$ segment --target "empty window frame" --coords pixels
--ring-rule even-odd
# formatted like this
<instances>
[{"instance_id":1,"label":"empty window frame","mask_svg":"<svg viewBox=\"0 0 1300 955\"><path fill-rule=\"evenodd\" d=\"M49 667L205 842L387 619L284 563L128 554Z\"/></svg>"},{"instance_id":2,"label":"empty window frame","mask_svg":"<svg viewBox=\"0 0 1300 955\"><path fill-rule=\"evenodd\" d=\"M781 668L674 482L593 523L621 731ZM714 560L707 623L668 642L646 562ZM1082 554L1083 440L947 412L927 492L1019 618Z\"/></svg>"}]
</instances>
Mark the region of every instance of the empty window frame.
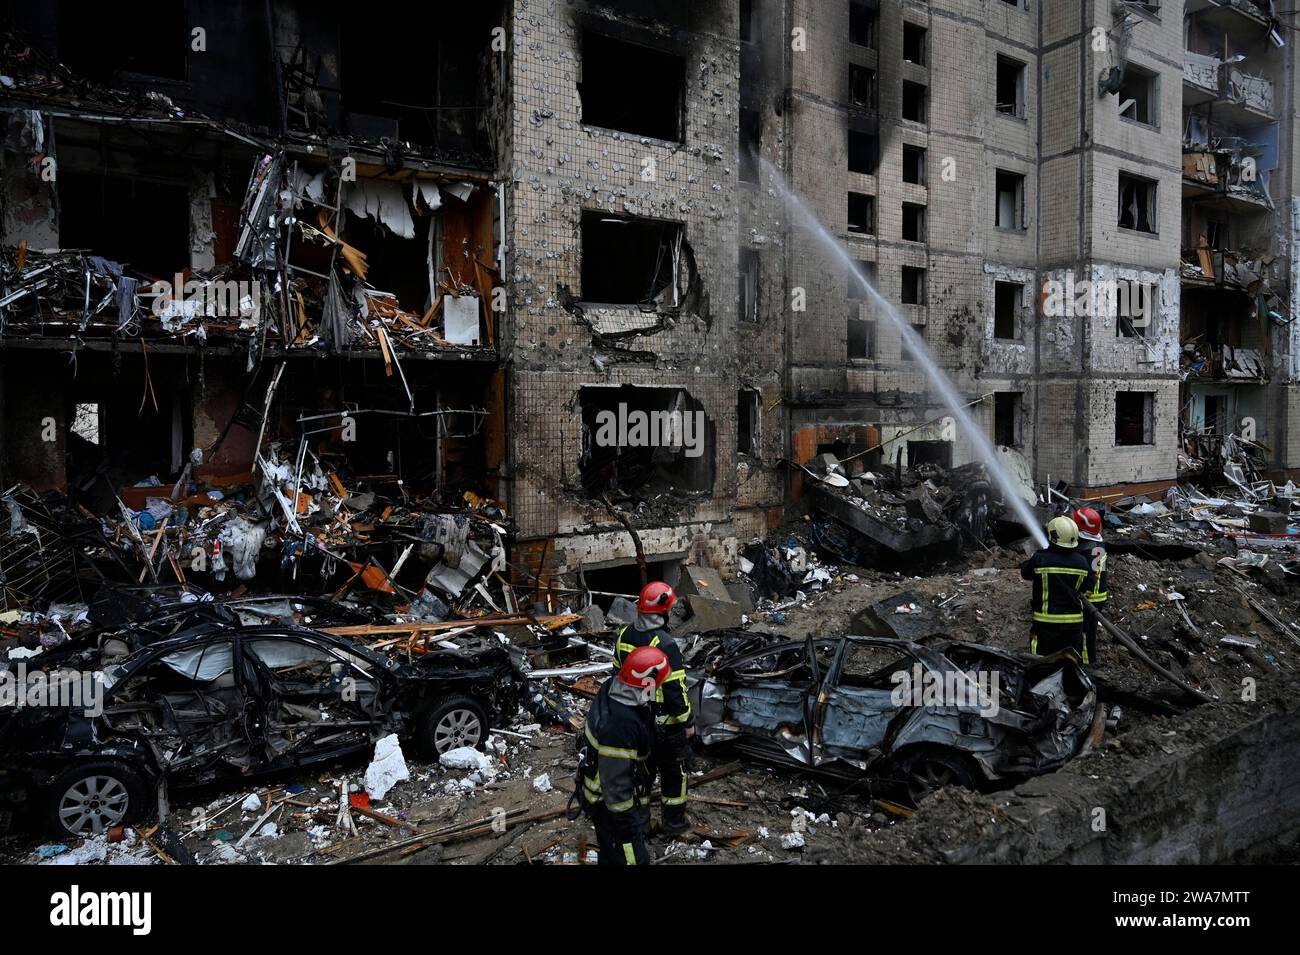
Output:
<instances>
[{"instance_id":1,"label":"empty window frame","mask_svg":"<svg viewBox=\"0 0 1300 955\"><path fill-rule=\"evenodd\" d=\"M903 182L925 185L926 171L926 148L904 144L902 148L903 170Z\"/></svg>"},{"instance_id":2,"label":"empty window frame","mask_svg":"<svg viewBox=\"0 0 1300 955\"><path fill-rule=\"evenodd\" d=\"M60 0L57 6L57 43L59 59L77 74L99 83L118 85L124 77L141 76L180 81L188 79L188 53L191 48L188 4L171 0L140 0L132 6L131 16L124 16L105 5Z\"/></svg>"},{"instance_id":3,"label":"empty window frame","mask_svg":"<svg viewBox=\"0 0 1300 955\"><path fill-rule=\"evenodd\" d=\"M682 224L659 220L619 216L602 211L584 210L581 219L582 269L582 300L589 302L617 304L673 306L677 304L677 266L682 235Z\"/></svg>"},{"instance_id":4,"label":"empty window frame","mask_svg":"<svg viewBox=\"0 0 1300 955\"><path fill-rule=\"evenodd\" d=\"M1120 116L1141 124L1156 127L1159 123L1158 100L1159 78L1156 73L1130 63L1125 66L1123 78L1117 97Z\"/></svg>"},{"instance_id":5,"label":"empty window frame","mask_svg":"<svg viewBox=\"0 0 1300 955\"><path fill-rule=\"evenodd\" d=\"M758 322L759 256L757 251L750 249L741 249L740 254L738 285L738 315L742 322Z\"/></svg>"},{"instance_id":6,"label":"empty window frame","mask_svg":"<svg viewBox=\"0 0 1300 955\"><path fill-rule=\"evenodd\" d=\"M852 44L872 49L876 47L877 10L874 2L863 2L863 0L851 0L849 7L849 37Z\"/></svg>"},{"instance_id":7,"label":"empty window frame","mask_svg":"<svg viewBox=\"0 0 1300 955\"><path fill-rule=\"evenodd\" d=\"M847 197L847 227L849 232L864 234L875 234L875 197L871 195L849 191Z\"/></svg>"},{"instance_id":8,"label":"empty window frame","mask_svg":"<svg viewBox=\"0 0 1300 955\"><path fill-rule=\"evenodd\" d=\"M581 121L585 124L676 142L681 141L681 123L686 61L681 56L585 30L582 37L581 78L577 85L581 106Z\"/></svg>"},{"instance_id":9,"label":"empty window frame","mask_svg":"<svg viewBox=\"0 0 1300 955\"><path fill-rule=\"evenodd\" d=\"M1158 290L1155 286L1135 281L1119 281L1115 286L1116 336L1128 338L1146 338L1156 310Z\"/></svg>"},{"instance_id":10,"label":"empty window frame","mask_svg":"<svg viewBox=\"0 0 1300 955\"><path fill-rule=\"evenodd\" d=\"M924 305L926 298L926 269L918 267L904 266L901 269L901 303L907 305Z\"/></svg>"},{"instance_id":11,"label":"empty window frame","mask_svg":"<svg viewBox=\"0 0 1300 955\"><path fill-rule=\"evenodd\" d=\"M1120 172L1118 179L1118 190L1119 208L1118 225L1122 228L1153 234L1156 232L1156 215L1157 183L1152 180Z\"/></svg>"},{"instance_id":12,"label":"empty window frame","mask_svg":"<svg viewBox=\"0 0 1300 955\"><path fill-rule=\"evenodd\" d=\"M70 431L75 435L90 444L98 446L101 442L101 432L100 405L96 403L75 403L74 408L74 413Z\"/></svg>"},{"instance_id":13,"label":"empty window frame","mask_svg":"<svg viewBox=\"0 0 1300 955\"><path fill-rule=\"evenodd\" d=\"M62 248L83 248L148 275L172 276L190 266L190 196L188 186L144 179L58 168L59 243ZM147 221L140 218L147 209Z\"/></svg>"},{"instance_id":14,"label":"empty window frame","mask_svg":"<svg viewBox=\"0 0 1300 955\"><path fill-rule=\"evenodd\" d=\"M1025 198L1025 175L1005 170L995 170L995 226L1000 229L1021 230L1025 228L1024 214Z\"/></svg>"},{"instance_id":15,"label":"empty window frame","mask_svg":"<svg viewBox=\"0 0 1300 955\"><path fill-rule=\"evenodd\" d=\"M754 42L758 34L757 27L757 11L758 3L754 0L740 0L739 9L739 40L745 43Z\"/></svg>"},{"instance_id":16,"label":"empty window frame","mask_svg":"<svg viewBox=\"0 0 1300 955\"><path fill-rule=\"evenodd\" d=\"M902 238L906 241L922 242L926 241L926 206L912 203L902 203Z\"/></svg>"},{"instance_id":17,"label":"empty window frame","mask_svg":"<svg viewBox=\"0 0 1300 955\"><path fill-rule=\"evenodd\" d=\"M911 361L916 360L917 356L910 343L912 337L905 334L901 336L901 356L904 361ZM925 341L926 326L921 324L911 324L909 327L915 338L923 349Z\"/></svg>"},{"instance_id":18,"label":"empty window frame","mask_svg":"<svg viewBox=\"0 0 1300 955\"><path fill-rule=\"evenodd\" d=\"M853 106L861 108L872 109L876 108L877 100L876 74L874 70L857 64L849 64L849 103Z\"/></svg>"},{"instance_id":19,"label":"empty window frame","mask_svg":"<svg viewBox=\"0 0 1300 955\"><path fill-rule=\"evenodd\" d=\"M738 390L737 403L737 452L757 457L759 453L760 444L761 394L759 390L746 388Z\"/></svg>"},{"instance_id":20,"label":"empty window frame","mask_svg":"<svg viewBox=\"0 0 1300 955\"><path fill-rule=\"evenodd\" d=\"M996 83L995 100L997 113L1024 119L1027 114L1025 105L1026 101L1025 86L1026 64L1007 56L999 54L996 59Z\"/></svg>"},{"instance_id":21,"label":"empty window frame","mask_svg":"<svg viewBox=\"0 0 1300 955\"><path fill-rule=\"evenodd\" d=\"M740 111L739 124L739 140L738 177L741 182L759 183L759 160L761 144L761 114L756 110L742 107Z\"/></svg>"},{"instance_id":22,"label":"empty window frame","mask_svg":"<svg viewBox=\"0 0 1300 955\"><path fill-rule=\"evenodd\" d=\"M902 119L923 124L927 122L928 108L928 88L922 84L905 80L902 85Z\"/></svg>"},{"instance_id":23,"label":"empty window frame","mask_svg":"<svg viewBox=\"0 0 1300 955\"><path fill-rule=\"evenodd\" d=\"M705 416L703 405L682 388L625 386L612 387L581 387L578 394L582 425L582 451L579 463L581 486L586 497L599 498L602 492L619 491L644 498L674 490L699 491L713 488L716 440L714 423Z\"/></svg>"},{"instance_id":24,"label":"empty window frame","mask_svg":"<svg viewBox=\"0 0 1300 955\"><path fill-rule=\"evenodd\" d=\"M902 57L904 61L919 65L926 65L926 49L927 29L920 25L905 21L903 25L903 48Z\"/></svg>"},{"instance_id":25,"label":"empty window frame","mask_svg":"<svg viewBox=\"0 0 1300 955\"><path fill-rule=\"evenodd\" d=\"M1119 391L1116 393L1115 412L1115 445L1120 446L1137 446L1154 444L1154 412L1155 392Z\"/></svg>"},{"instance_id":26,"label":"empty window frame","mask_svg":"<svg viewBox=\"0 0 1300 955\"><path fill-rule=\"evenodd\" d=\"M1019 392L999 392L994 394L994 441L998 446L1016 447L1020 445L1021 412L1023 401L1023 394Z\"/></svg>"},{"instance_id":27,"label":"empty window frame","mask_svg":"<svg viewBox=\"0 0 1300 955\"><path fill-rule=\"evenodd\" d=\"M856 129L848 129L848 163L849 171L869 175L874 175L878 167L879 145L878 136L872 132Z\"/></svg>"},{"instance_id":28,"label":"empty window frame","mask_svg":"<svg viewBox=\"0 0 1300 955\"><path fill-rule=\"evenodd\" d=\"M852 302L858 302L867 301L870 297L868 283L874 287L876 280L876 262L857 261L857 269L850 269L846 277L847 298Z\"/></svg>"},{"instance_id":29,"label":"empty window frame","mask_svg":"<svg viewBox=\"0 0 1300 955\"><path fill-rule=\"evenodd\" d=\"M1020 283L996 281L994 288L994 338L1004 340L1016 340L1021 337L1020 324L1021 305L1024 294L1024 285Z\"/></svg>"},{"instance_id":30,"label":"empty window frame","mask_svg":"<svg viewBox=\"0 0 1300 955\"><path fill-rule=\"evenodd\" d=\"M851 303L848 314L847 333L847 357L851 360L869 360L876 358L876 321L862 316L860 306L856 303Z\"/></svg>"}]
</instances>

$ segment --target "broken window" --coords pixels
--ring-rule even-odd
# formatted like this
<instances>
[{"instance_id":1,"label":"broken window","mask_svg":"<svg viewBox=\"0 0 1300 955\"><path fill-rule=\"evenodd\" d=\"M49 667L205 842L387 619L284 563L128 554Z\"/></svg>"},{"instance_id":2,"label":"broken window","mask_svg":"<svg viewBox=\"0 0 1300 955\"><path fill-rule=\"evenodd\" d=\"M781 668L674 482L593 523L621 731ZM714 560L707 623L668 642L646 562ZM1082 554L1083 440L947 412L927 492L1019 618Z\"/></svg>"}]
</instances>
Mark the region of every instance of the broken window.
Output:
<instances>
[{"instance_id":1,"label":"broken window","mask_svg":"<svg viewBox=\"0 0 1300 955\"><path fill-rule=\"evenodd\" d=\"M756 389L739 389L737 400L737 453L758 456L759 450L759 430L761 418L761 393Z\"/></svg>"},{"instance_id":2,"label":"broken window","mask_svg":"<svg viewBox=\"0 0 1300 955\"><path fill-rule=\"evenodd\" d=\"M753 249L741 249L740 254L740 265L738 281L738 289L739 299L738 314L741 321L758 322L759 254Z\"/></svg>"},{"instance_id":3,"label":"broken window","mask_svg":"<svg viewBox=\"0 0 1300 955\"><path fill-rule=\"evenodd\" d=\"M1019 230L1025 227L1023 214L1024 208L1024 196L1025 176L1017 173L997 169L995 176L996 193L995 224L997 228Z\"/></svg>"},{"instance_id":4,"label":"broken window","mask_svg":"<svg viewBox=\"0 0 1300 955\"><path fill-rule=\"evenodd\" d=\"M85 249L150 276L168 280L190 266L190 211L188 187L142 179L61 169L57 181L59 204L59 245L66 249ZM148 227L139 227L142 216L146 216Z\"/></svg>"},{"instance_id":5,"label":"broken window","mask_svg":"<svg viewBox=\"0 0 1300 955\"><path fill-rule=\"evenodd\" d=\"M1016 447L1020 445L1021 414L1023 394L1019 392L999 392L994 394L994 441L998 446Z\"/></svg>"},{"instance_id":6,"label":"broken window","mask_svg":"<svg viewBox=\"0 0 1300 955\"><path fill-rule=\"evenodd\" d=\"M902 119L922 123L927 123L927 87L922 84L909 81L904 81L902 85Z\"/></svg>"},{"instance_id":7,"label":"broken window","mask_svg":"<svg viewBox=\"0 0 1300 955\"><path fill-rule=\"evenodd\" d=\"M848 317L847 336L847 358L852 359L874 359L876 355L876 321L862 316L860 304L855 302L850 304Z\"/></svg>"},{"instance_id":8,"label":"broken window","mask_svg":"<svg viewBox=\"0 0 1300 955\"><path fill-rule=\"evenodd\" d=\"M183 81L187 79L187 55L191 42L187 4L173 0L138 0L132 3L129 16L111 6L60 0L57 15L59 60L75 73L98 83L119 86L122 79L137 76Z\"/></svg>"},{"instance_id":9,"label":"broken window","mask_svg":"<svg viewBox=\"0 0 1300 955\"><path fill-rule=\"evenodd\" d=\"M909 655L900 655L899 650L893 647L884 647L850 641L843 656L838 685L874 689L895 689L899 682L898 673L910 673L916 659Z\"/></svg>"},{"instance_id":10,"label":"broken window","mask_svg":"<svg viewBox=\"0 0 1300 955\"><path fill-rule=\"evenodd\" d=\"M741 107L739 119L739 142L738 177L740 181L755 183L759 182L759 161L761 142L761 115L757 110Z\"/></svg>"},{"instance_id":11,"label":"broken window","mask_svg":"<svg viewBox=\"0 0 1300 955\"><path fill-rule=\"evenodd\" d=\"M849 191L848 196L848 208L847 225L848 231L865 234L875 234L875 220L874 197L870 195Z\"/></svg>"},{"instance_id":12,"label":"broken window","mask_svg":"<svg viewBox=\"0 0 1300 955\"><path fill-rule=\"evenodd\" d=\"M851 0L849 7L849 37L852 44L874 49L876 45L876 34L877 12L874 2L870 3L859 0Z\"/></svg>"},{"instance_id":13,"label":"broken window","mask_svg":"<svg viewBox=\"0 0 1300 955\"><path fill-rule=\"evenodd\" d=\"M903 50L902 57L904 61L919 65L924 65L926 61L926 41L927 31L925 27L907 21L903 22Z\"/></svg>"},{"instance_id":14,"label":"broken window","mask_svg":"<svg viewBox=\"0 0 1300 955\"><path fill-rule=\"evenodd\" d=\"M593 498L605 492L645 496L672 491L707 491L713 487L715 437L713 424L706 418L702 405L681 388L626 386L612 387L583 387L579 392L583 435L579 474L583 492Z\"/></svg>"},{"instance_id":15,"label":"broken window","mask_svg":"<svg viewBox=\"0 0 1300 955\"><path fill-rule=\"evenodd\" d=\"M998 281L995 286L994 335L996 339L1014 340L1020 338L1019 315L1024 289L1024 284Z\"/></svg>"},{"instance_id":16,"label":"broken window","mask_svg":"<svg viewBox=\"0 0 1300 955\"><path fill-rule=\"evenodd\" d=\"M918 355L911 344L912 338L904 334L901 338L901 356L904 361L913 361L917 359ZM924 346L926 329L926 326L921 324L911 324L910 329L919 345Z\"/></svg>"},{"instance_id":17,"label":"broken window","mask_svg":"<svg viewBox=\"0 0 1300 955\"><path fill-rule=\"evenodd\" d=\"M1124 67L1123 79L1117 96L1120 116L1145 125L1154 126L1158 125L1158 77L1156 73L1134 65L1130 63Z\"/></svg>"},{"instance_id":18,"label":"broken window","mask_svg":"<svg viewBox=\"0 0 1300 955\"><path fill-rule=\"evenodd\" d=\"M375 289L391 293L396 297L401 308L417 315L424 315L430 304L429 246L428 230L434 227L429 219L413 219L414 238L405 238L375 218L357 215L349 210L344 227L344 238L366 255L366 282Z\"/></svg>"},{"instance_id":19,"label":"broken window","mask_svg":"<svg viewBox=\"0 0 1300 955\"><path fill-rule=\"evenodd\" d=\"M100 413L100 405L96 403L77 403L74 407L74 413L71 428L72 433L81 439L93 445L99 445L101 428Z\"/></svg>"},{"instance_id":20,"label":"broken window","mask_svg":"<svg viewBox=\"0 0 1300 955\"><path fill-rule=\"evenodd\" d=\"M1155 288L1136 281L1120 281L1115 285L1116 337L1145 338L1155 311Z\"/></svg>"},{"instance_id":21,"label":"broken window","mask_svg":"<svg viewBox=\"0 0 1300 955\"><path fill-rule=\"evenodd\" d=\"M902 238L906 241L926 242L925 233L925 224L926 206L912 203L902 203Z\"/></svg>"},{"instance_id":22,"label":"broken window","mask_svg":"<svg viewBox=\"0 0 1300 955\"><path fill-rule=\"evenodd\" d=\"M1206 395L1204 399L1203 427L1206 432L1213 434L1226 434L1228 430L1227 423L1227 396L1221 395Z\"/></svg>"},{"instance_id":23,"label":"broken window","mask_svg":"<svg viewBox=\"0 0 1300 955\"><path fill-rule=\"evenodd\" d=\"M1212 251L1223 251L1230 247L1229 230L1229 223L1225 220L1212 219L1207 217L1205 221L1207 245Z\"/></svg>"},{"instance_id":24,"label":"broken window","mask_svg":"<svg viewBox=\"0 0 1300 955\"><path fill-rule=\"evenodd\" d=\"M756 24L757 6L754 0L740 0L739 11L739 41L746 43L753 42L757 34Z\"/></svg>"},{"instance_id":25,"label":"broken window","mask_svg":"<svg viewBox=\"0 0 1300 955\"><path fill-rule=\"evenodd\" d=\"M876 72L869 68L855 64L849 64L849 102L854 106L864 108L876 108Z\"/></svg>"},{"instance_id":26,"label":"broken window","mask_svg":"<svg viewBox=\"0 0 1300 955\"><path fill-rule=\"evenodd\" d=\"M615 600L622 598L635 602L638 598L642 585L641 573L635 559L592 568L589 564L580 566L579 575L580 584L590 595L593 603L606 612L610 611ZM677 586L681 573L681 560L648 560L645 568L649 579L666 582L671 586Z\"/></svg>"},{"instance_id":27,"label":"broken window","mask_svg":"<svg viewBox=\"0 0 1300 955\"><path fill-rule=\"evenodd\" d=\"M907 466L914 468L924 464L933 464L945 469L952 468L952 442L937 440L915 440L907 442Z\"/></svg>"},{"instance_id":28,"label":"broken window","mask_svg":"<svg viewBox=\"0 0 1300 955\"><path fill-rule=\"evenodd\" d=\"M918 184L925 184L925 166L926 148L904 144L902 153L903 161L903 182Z\"/></svg>"},{"instance_id":29,"label":"broken window","mask_svg":"<svg viewBox=\"0 0 1300 955\"><path fill-rule=\"evenodd\" d=\"M850 172L874 175L878 164L878 138L876 134L863 130L849 129L848 134L848 167Z\"/></svg>"},{"instance_id":30,"label":"broken window","mask_svg":"<svg viewBox=\"0 0 1300 955\"><path fill-rule=\"evenodd\" d=\"M613 304L652 304L672 306L676 304L676 269L682 237L681 223L614 215L600 211L584 210L581 220L582 261L582 297L583 301Z\"/></svg>"},{"instance_id":31,"label":"broken window","mask_svg":"<svg viewBox=\"0 0 1300 955\"><path fill-rule=\"evenodd\" d=\"M902 277L901 288L901 300L903 304L920 305L925 304L925 287L926 269L918 267L903 266L901 270Z\"/></svg>"},{"instance_id":32,"label":"broken window","mask_svg":"<svg viewBox=\"0 0 1300 955\"><path fill-rule=\"evenodd\" d=\"M686 64L681 56L587 31L582 36L581 79L577 85L581 104L581 121L586 124L674 142L681 141L681 118Z\"/></svg>"},{"instance_id":33,"label":"broken window","mask_svg":"<svg viewBox=\"0 0 1300 955\"><path fill-rule=\"evenodd\" d=\"M1154 234L1156 230L1156 195L1157 183L1153 180L1143 178L1120 172L1118 179L1119 207L1118 227Z\"/></svg>"},{"instance_id":34,"label":"broken window","mask_svg":"<svg viewBox=\"0 0 1300 955\"><path fill-rule=\"evenodd\" d=\"M1027 114L1025 104L1025 85L1026 65L1018 60L999 54L996 63L996 84L995 99L997 112L1019 118L1025 118Z\"/></svg>"},{"instance_id":35,"label":"broken window","mask_svg":"<svg viewBox=\"0 0 1300 955\"><path fill-rule=\"evenodd\" d=\"M431 4L410 8L397 28L393 20L383 16L354 15L348 18L345 27L336 29L338 48L338 83L347 130L352 135L377 140L385 138L483 154L489 147L485 112L491 92L483 80L482 61L493 55L492 13L488 5L462 4L456 9Z\"/></svg>"},{"instance_id":36,"label":"broken window","mask_svg":"<svg viewBox=\"0 0 1300 955\"><path fill-rule=\"evenodd\" d=\"M1115 442L1117 446L1154 445L1154 434L1153 421L1155 392L1119 391L1116 393L1115 410Z\"/></svg>"},{"instance_id":37,"label":"broken window","mask_svg":"<svg viewBox=\"0 0 1300 955\"><path fill-rule=\"evenodd\" d=\"M876 262L857 261L855 269L850 269L846 278L847 286L847 298L851 301L866 301L870 296L868 282L874 287L876 276Z\"/></svg>"}]
</instances>

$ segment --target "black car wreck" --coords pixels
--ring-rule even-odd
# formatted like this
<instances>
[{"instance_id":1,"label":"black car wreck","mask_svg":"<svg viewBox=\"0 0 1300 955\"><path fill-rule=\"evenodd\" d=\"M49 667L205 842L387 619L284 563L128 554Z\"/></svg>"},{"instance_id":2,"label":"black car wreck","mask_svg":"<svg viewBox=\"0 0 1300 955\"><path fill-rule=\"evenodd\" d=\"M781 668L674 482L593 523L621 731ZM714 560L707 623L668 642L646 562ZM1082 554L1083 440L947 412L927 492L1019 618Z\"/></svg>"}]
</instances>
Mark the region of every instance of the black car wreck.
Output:
<instances>
[{"instance_id":1,"label":"black car wreck","mask_svg":"<svg viewBox=\"0 0 1300 955\"><path fill-rule=\"evenodd\" d=\"M706 746L727 743L764 761L867 783L874 789L902 789L914 802L936 787L955 783L969 788L1048 772L1074 757L1084 744L1099 712L1096 689L1071 652L1043 658L954 640L923 644L891 638L850 636L789 642L766 634L724 630L695 661L691 691L699 740Z\"/></svg>"},{"instance_id":2,"label":"black car wreck","mask_svg":"<svg viewBox=\"0 0 1300 955\"><path fill-rule=\"evenodd\" d=\"M426 760L458 747L484 744L492 721L515 715L524 685L506 649L494 641L462 638L456 645L438 645L404 663L343 637L286 624L247 626L209 621L167 637L133 631L125 641L116 633L1 666L13 671L22 663L28 681L36 671L66 681L93 675L100 690L93 705L27 706L0 700L0 806L29 810L36 822L61 833L94 833L144 815L152 805L157 783L179 788L274 775L368 751L375 740L392 733L415 745Z\"/></svg>"}]
</instances>

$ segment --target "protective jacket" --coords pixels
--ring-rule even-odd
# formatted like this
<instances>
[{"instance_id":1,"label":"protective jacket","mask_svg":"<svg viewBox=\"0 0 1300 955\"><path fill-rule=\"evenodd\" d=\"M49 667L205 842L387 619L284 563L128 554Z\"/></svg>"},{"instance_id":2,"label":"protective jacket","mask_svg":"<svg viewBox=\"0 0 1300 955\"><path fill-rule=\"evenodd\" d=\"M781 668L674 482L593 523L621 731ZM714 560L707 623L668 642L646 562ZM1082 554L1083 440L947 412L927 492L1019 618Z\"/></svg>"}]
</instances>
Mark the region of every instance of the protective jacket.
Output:
<instances>
[{"instance_id":1,"label":"protective jacket","mask_svg":"<svg viewBox=\"0 0 1300 955\"><path fill-rule=\"evenodd\" d=\"M1087 592L1093 588L1095 579L1091 570L1089 557L1082 550L1061 548L1056 545L1049 545L1022 563L1020 568L1022 578L1034 582L1030 603L1033 623L1038 624L1062 624L1068 626L1081 626L1084 621L1084 613L1080 603Z\"/></svg>"},{"instance_id":2,"label":"protective jacket","mask_svg":"<svg viewBox=\"0 0 1300 955\"><path fill-rule=\"evenodd\" d=\"M642 630L635 625L624 626L618 633L614 650L614 666L616 671L629 654L638 647L647 646L657 647L664 652L672 669L664 684L656 692L654 712L657 723L666 731L672 729L684 729L693 724L693 714L685 682L686 670L680 649L676 641L662 625L658 624Z\"/></svg>"}]
</instances>

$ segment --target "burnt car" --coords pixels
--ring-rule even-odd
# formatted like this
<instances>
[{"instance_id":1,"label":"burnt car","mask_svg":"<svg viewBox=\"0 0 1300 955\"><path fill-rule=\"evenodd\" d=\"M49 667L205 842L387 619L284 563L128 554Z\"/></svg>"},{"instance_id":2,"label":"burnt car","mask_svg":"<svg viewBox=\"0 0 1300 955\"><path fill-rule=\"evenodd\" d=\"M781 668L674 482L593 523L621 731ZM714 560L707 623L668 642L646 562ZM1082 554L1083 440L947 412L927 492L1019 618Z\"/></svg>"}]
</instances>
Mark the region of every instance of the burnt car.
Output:
<instances>
[{"instance_id":1,"label":"burnt car","mask_svg":"<svg viewBox=\"0 0 1300 955\"><path fill-rule=\"evenodd\" d=\"M28 672L43 667L64 679L94 673L103 691L89 710L83 697L76 706L0 706L0 797L12 807L27 807L48 827L64 833L97 833L148 812L158 781L180 788L272 776L370 751L375 740L394 732L428 760L457 747L483 745L492 722L516 714L524 684L506 649L493 640L463 638L454 646L438 646L403 663L343 637L289 625L237 626L211 621L176 635L151 641L113 663L104 661L106 651L90 640L76 649L22 660Z\"/></svg>"},{"instance_id":2,"label":"burnt car","mask_svg":"<svg viewBox=\"0 0 1300 955\"><path fill-rule=\"evenodd\" d=\"M1049 772L1075 756L1086 740L1099 710L1096 688L1071 652L1043 658L960 641L915 642L883 637L857 636L792 641L741 631L723 631L693 663L691 692L698 738L706 746L727 743L764 761L868 783L873 790L902 789L914 803L936 787L955 783L970 788Z\"/></svg>"}]
</instances>

